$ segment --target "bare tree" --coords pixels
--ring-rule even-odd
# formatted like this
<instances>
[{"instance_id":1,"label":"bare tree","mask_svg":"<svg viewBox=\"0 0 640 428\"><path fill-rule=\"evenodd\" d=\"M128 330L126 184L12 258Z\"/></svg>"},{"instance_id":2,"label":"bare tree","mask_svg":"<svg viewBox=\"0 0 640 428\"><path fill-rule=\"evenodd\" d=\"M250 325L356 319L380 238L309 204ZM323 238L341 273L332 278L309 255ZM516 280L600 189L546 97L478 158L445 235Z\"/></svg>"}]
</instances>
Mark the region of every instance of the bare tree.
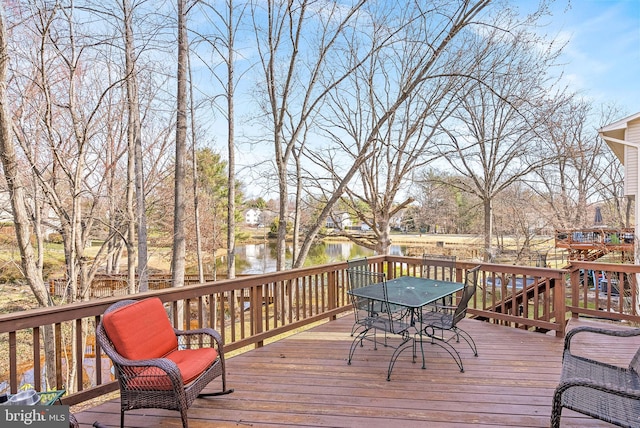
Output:
<instances>
[{"instance_id":1,"label":"bare tree","mask_svg":"<svg viewBox=\"0 0 640 428\"><path fill-rule=\"evenodd\" d=\"M604 142L598 137L595 127L589 118L591 114L591 107L589 103L574 96L557 109L554 115L548 117L544 124L544 133L553 161L535 172L537 179L532 187L547 200L547 208L544 212L553 213L549 220L556 228L587 227L592 225L593 219L587 215L587 205L599 192L598 181L606 160L604 156L606 149Z\"/></svg>"},{"instance_id":2,"label":"bare tree","mask_svg":"<svg viewBox=\"0 0 640 428\"><path fill-rule=\"evenodd\" d=\"M236 39L238 38L239 28L244 18L248 3L243 2L237 3L232 0L226 0L223 7L202 2L202 16L206 18L207 30L197 31L198 41L204 42L209 48L210 60L205 59L206 52L195 51L200 55L203 65L208 68L221 88L221 95L208 95L212 102L226 119L227 127L228 182L233 184L236 179L236 114L235 110L237 81L244 75L243 70L238 70L237 64ZM236 201L235 186L230 184L227 205L227 278L235 278L235 258L236 220L237 208ZM217 102L218 98L224 99L222 103Z\"/></svg>"},{"instance_id":3,"label":"bare tree","mask_svg":"<svg viewBox=\"0 0 640 428\"><path fill-rule=\"evenodd\" d=\"M349 60L349 70L355 70L368 65L387 45L392 51L396 43L405 43L403 37L415 30L413 41L416 49L409 69L402 70L390 77L406 76L396 90L387 92L388 99L384 99L383 107L373 116L365 131L358 135L357 142L351 153L352 164L344 169L337 166L331 171L335 178L329 192L325 193L326 205L317 217L315 225L310 226L302 246L296 266L301 266L317 233L324 226L324 222L347 189L351 180L358 172L366 160L375 155L375 148L389 123L407 104L415 95L427 96L420 91L425 88L425 83L440 74L440 64L454 49L466 27L483 23L475 19L489 5L490 1L478 1L459 4L443 2L424 9L420 2L408 4L402 3L400 17L392 29L381 17L396 16L397 8L389 15L388 10L379 10L376 15L380 21L369 23L371 34L366 35L371 42L370 47L361 47L362 40L352 40L350 44L352 50L344 54ZM381 84L394 84L383 72L379 77ZM323 155L327 159L335 159L337 155L328 152ZM359 48L365 51L365 55L357 56ZM394 4L384 4L394 9Z\"/></svg>"},{"instance_id":4,"label":"bare tree","mask_svg":"<svg viewBox=\"0 0 640 428\"><path fill-rule=\"evenodd\" d=\"M415 200L409 189L413 172L433 160L428 151L440 131L441 124L452 113L454 94L465 86L459 77L448 70L457 70L460 75L467 65L455 54L456 48L447 49L432 65L429 78L425 79L408 94L402 92L412 82L416 73L416 59L429 54L422 41L437 38L436 33L420 25L408 25L395 36L399 41L372 57L367 66L360 68L350 75L348 80L352 89L350 93L334 91L323 112L324 119L322 127L343 156L308 153L315 164L330 172L338 170L332 159L348 158L348 165L364 152L362 146L369 145L369 152L360 164L356 178L347 188L343 200L352 214L371 231L369 236L345 234L351 240L380 254L387 254L391 243L390 229L392 218L402 211ZM378 121L390 112L385 122ZM342 177L334 176L338 183ZM317 183L317 188L321 189L323 184Z\"/></svg>"},{"instance_id":5,"label":"bare tree","mask_svg":"<svg viewBox=\"0 0 640 428\"><path fill-rule=\"evenodd\" d=\"M265 2L254 2L252 12L256 41L266 90L263 106L264 112L268 116L271 138L274 144L279 200L279 220L277 232L277 256L276 267L279 271L285 268L285 242L287 231L289 191L289 169L293 151L300 142L300 138L308 122L331 88L338 86L351 71L351 67L337 69L329 60L335 55L340 55L343 38L352 28L356 28L360 9L365 2L358 0L348 7L334 3L321 3L307 0L292 2L271 0Z\"/></svg>"},{"instance_id":6,"label":"bare tree","mask_svg":"<svg viewBox=\"0 0 640 428\"><path fill-rule=\"evenodd\" d=\"M134 9L131 0L122 0L122 11L124 24L126 85L128 116L127 140L128 144L128 170L127 205L129 221L127 246L129 255L128 266L130 292L135 292L134 249L133 243L136 242L135 229L137 224L137 261L138 291L148 291L148 270L147 225L145 195L145 183L142 150L141 123L138 87L138 78L136 66L136 55L134 43L133 20ZM135 190L135 213L134 211L133 196Z\"/></svg>"},{"instance_id":7,"label":"bare tree","mask_svg":"<svg viewBox=\"0 0 640 428\"><path fill-rule=\"evenodd\" d=\"M459 109L445 125L448 136L437 147L439 153L457 173L470 179L460 181L457 185L461 190L476 195L483 203L484 215L485 260L491 260L495 254L492 238L493 230L493 202L497 194L550 161L544 154L540 136L540 129L544 119L553 115L556 100L547 98L551 82L548 76L549 67L553 64L558 53L550 48L543 50L539 46L545 42L536 37L525 27L518 29L518 22L512 17L502 28L495 27L493 31L479 39L477 44L469 44L466 48L477 53L478 64L475 68L466 92L459 95ZM507 9L502 21L509 18Z\"/></svg>"},{"instance_id":8,"label":"bare tree","mask_svg":"<svg viewBox=\"0 0 640 428\"><path fill-rule=\"evenodd\" d=\"M173 287L180 287L184 285L186 249L186 241L184 223L186 215L185 186L185 170L187 119L187 59L189 47L188 43L186 18L187 10L186 0L177 0L178 39L177 78L177 92L175 158L174 187L174 222L172 268Z\"/></svg>"},{"instance_id":9,"label":"bare tree","mask_svg":"<svg viewBox=\"0 0 640 428\"><path fill-rule=\"evenodd\" d=\"M0 156L10 198L16 236L21 258L21 267L28 284L41 307L47 307L52 303L42 276L42 270L31 243L31 218L25 188L24 178L20 176L19 172L21 168L13 141L12 121L7 93L7 73L9 57L4 5L0 5ZM47 376L49 385L55 385L55 354L53 328L52 324L44 327L45 360Z\"/></svg>"},{"instance_id":10,"label":"bare tree","mask_svg":"<svg viewBox=\"0 0 640 428\"><path fill-rule=\"evenodd\" d=\"M202 243L200 212L200 193L198 175L197 142L196 122L195 115L196 109L194 95L194 85L190 51L188 51L187 56L189 80L189 100L190 106L189 110L191 125L191 157L192 173L193 195L194 218L195 228L196 252L199 283L205 283Z\"/></svg>"}]
</instances>

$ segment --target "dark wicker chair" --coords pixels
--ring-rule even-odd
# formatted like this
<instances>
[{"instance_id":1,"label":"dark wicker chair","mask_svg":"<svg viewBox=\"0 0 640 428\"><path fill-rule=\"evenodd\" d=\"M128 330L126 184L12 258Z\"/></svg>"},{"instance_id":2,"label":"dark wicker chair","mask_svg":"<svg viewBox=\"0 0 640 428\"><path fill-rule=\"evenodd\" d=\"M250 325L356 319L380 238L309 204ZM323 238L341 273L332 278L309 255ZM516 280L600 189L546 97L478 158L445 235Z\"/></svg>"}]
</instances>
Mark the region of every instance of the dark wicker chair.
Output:
<instances>
[{"instance_id":1,"label":"dark wicker chair","mask_svg":"<svg viewBox=\"0 0 640 428\"><path fill-rule=\"evenodd\" d=\"M69 416L69 427L72 428L79 428L79 425L73 413L70 413Z\"/></svg>"},{"instance_id":2,"label":"dark wicker chair","mask_svg":"<svg viewBox=\"0 0 640 428\"><path fill-rule=\"evenodd\" d=\"M640 336L640 329L614 330L583 326L572 329L565 337L561 379L559 384L555 390L551 418L551 427L559 428L562 409L566 408L607 422L622 427L640 427L640 348L636 353L628 367L621 367L574 354L571 350L571 341L578 333L590 333L621 337Z\"/></svg>"},{"instance_id":3,"label":"dark wicker chair","mask_svg":"<svg viewBox=\"0 0 640 428\"><path fill-rule=\"evenodd\" d=\"M376 335L378 330L384 332L385 337L384 346L390 346L395 349L388 367L387 379L389 382L395 362L402 351L408 348L412 348L412 337L409 331L411 325L408 319L401 318L399 313L393 313L388 302L385 275L381 273L359 271L353 274L358 276L357 281L363 285L382 284L384 301L375 301L367 298L351 295L355 319L355 324L361 328L352 343L348 358L348 364L351 365L352 358L358 346L362 347L364 339L374 342L374 350L378 349ZM392 344L387 341L387 334L400 336L400 342ZM405 310L404 314L409 314Z\"/></svg>"},{"instance_id":4,"label":"dark wicker chair","mask_svg":"<svg viewBox=\"0 0 640 428\"><path fill-rule=\"evenodd\" d=\"M226 389L226 374L222 339L218 332L209 328L186 331L177 330L172 327L162 303L159 298L150 298L139 301L124 300L110 306L105 312L96 330L97 341L106 354L111 358L120 387L121 409L121 427L124 427L124 411L141 408L159 408L180 411L183 427L188 428L187 410L197 397L219 395L233 391ZM220 376L222 380L222 391L204 394L200 392L213 380Z\"/></svg>"},{"instance_id":5,"label":"dark wicker chair","mask_svg":"<svg viewBox=\"0 0 640 428\"><path fill-rule=\"evenodd\" d=\"M477 358L478 354L475 342L469 334L458 326L458 323L465 318L469 301L476 292L478 272L482 266L478 266L467 270L465 276L465 284L461 294L457 299L457 304L454 306L442 305L436 305L436 310L422 313L421 327L424 334L430 338L432 344L437 344L444 348L454 359L459 367L461 372L464 372L462 360L459 353L451 343L452 339L459 343L461 337L465 340Z\"/></svg>"}]
</instances>

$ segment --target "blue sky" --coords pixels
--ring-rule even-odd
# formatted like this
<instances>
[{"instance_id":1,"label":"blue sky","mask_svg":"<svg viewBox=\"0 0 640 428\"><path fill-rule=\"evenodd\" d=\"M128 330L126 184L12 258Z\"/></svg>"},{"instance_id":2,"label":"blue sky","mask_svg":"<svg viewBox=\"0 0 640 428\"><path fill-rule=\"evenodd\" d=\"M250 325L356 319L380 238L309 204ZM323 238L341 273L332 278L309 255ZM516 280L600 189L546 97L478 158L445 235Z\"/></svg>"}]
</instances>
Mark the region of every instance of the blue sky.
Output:
<instances>
[{"instance_id":1,"label":"blue sky","mask_svg":"<svg viewBox=\"0 0 640 428\"><path fill-rule=\"evenodd\" d=\"M547 34L547 39L556 39L567 42L560 60L564 71L564 82L572 92L577 92L593 102L595 112L600 104L616 104L620 114L619 119L640 111L640 0L550 0L550 15L542 18L540 31ZM271 148L264 143L257 146L241 145L238 149L237 159L239 170L264 158L270 159ZM524 13L536 7L539 0L510 0ZM218 145L227 139L221 126L217 137ZM253 189L260 192L266 190L256 184Z\"/></svg>"},{"instance_id":2,"label":"blue sky","mask_svg":"<svg viewBox=\"0 0 640 428\"><path fill-rule=\"evenodd\" d=\"M549 36L557 36L562 40L569 40L562 57L565 73L565 81L573 91L577 91L597 103L615 103L621 110L623 114L632 114L640 112L640 0L557 0L551 7L552 16L543 18L548 25L545 29ZM523 6L530 4L530 0L519 0Z\"/></svg>"}]
</instances>

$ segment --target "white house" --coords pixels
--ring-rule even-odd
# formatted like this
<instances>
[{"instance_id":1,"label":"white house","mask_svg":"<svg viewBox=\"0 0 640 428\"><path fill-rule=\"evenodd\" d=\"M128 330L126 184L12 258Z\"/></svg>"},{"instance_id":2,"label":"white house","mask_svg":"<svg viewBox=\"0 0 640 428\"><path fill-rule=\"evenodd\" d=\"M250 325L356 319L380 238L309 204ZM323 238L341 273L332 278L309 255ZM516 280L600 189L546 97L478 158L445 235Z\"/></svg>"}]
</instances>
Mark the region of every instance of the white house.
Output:
<instances>
[{"instance_id":1,"label":"white house","mask_svg":"<svg viewBox=\"0 0 640 428\"><path fill-rule=\"evenodd\" d=\"M59 219L56 215L55 211L49 206L45 206L42 211L43 217L43 233L45 240L49 239L51 234L58 232L54 227L58 227L60 223ZM9 192L7 191L0 191L0 223L13 223L14 219L13 214Z\"/></svg>"},{"instance_id":2,"label":"white house","mask_svg":"<svg viewBox=\"0 0 640 428\"><path fill-rule=\"evenodd\" d=\"M247 210L245 213L245 222L247 225L256 226L262 222L261 219L262 212L258 209L252 209L254 208Z\"/></svg>"},{"instance_id":3,"label":"white house","mask_svg":"<svg viewBox=\"0 0 640 428\"><path fill-rule=\"evenodd\" d=\"M349 214L345 212L338 215L332 215L327 218L326 223L326 227L329 228L347 229L352 227L353 223Z\"/></svg>"},{"instance_id":4,"label":"white house","mask_svg":"<svg viewBox=\"0 0 640 428\"><path fill-rule=\"evenodd\" d=\"M0 192L0 222L4 223L13 221L13 217L10 199L8 192Z\"/></svg>"}]
</instances>

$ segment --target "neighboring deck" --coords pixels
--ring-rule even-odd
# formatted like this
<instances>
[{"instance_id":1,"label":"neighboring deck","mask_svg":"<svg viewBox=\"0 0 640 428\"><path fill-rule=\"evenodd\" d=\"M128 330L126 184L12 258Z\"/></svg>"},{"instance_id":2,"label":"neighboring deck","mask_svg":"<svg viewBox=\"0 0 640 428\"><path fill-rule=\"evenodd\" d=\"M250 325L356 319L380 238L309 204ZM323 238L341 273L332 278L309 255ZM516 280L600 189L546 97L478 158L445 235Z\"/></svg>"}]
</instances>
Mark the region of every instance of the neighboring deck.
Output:
<instances>
[{"instance_id":1,"label":"neighboring deck","mask_svg":"<svg viewBox=\"0 0 640 428\"><path fill-rule=\"evenodd\" d=\"M635 229L631 228L612 228L596 227L598 228L578 229L556 230L555 237L555 247L568 250L570 259L575 260L594 261L611 252L620 252L622 261L628 258L633 259Z\"/></svg>"},{"instance_id":2,"label":"neighboring deck","mask_svg":"<svg viewBox=\"0 0 640 428\"><path fill-rule=\"evenodd\" d=\"M422 371L420 361L412 364L410 350L401 355L393 371L391 381L386 382L386 369L392 349L380 347L375 352L371 343L357 349L352 365L347 365L352 317L344 317L229 359L227 363L228 386L236 390L230 395L196 400L189 412L189 427L272 427L317 426L346 427L548 427L553 393L560 376L563 338L466 319L460 324L475 338L480 356L474 357L465 343L459 344L466 372L460 373L454 361L441 347L425 345L427 368ZM127 411L124 423L129 427L181 427L179 413L156 409ZM119 398L76 413L82 428L97 421L107 427L119 426ZM629 347L600 341L591 355L606 356L612 362L627 362L640 344L636 337ZM606 427L610 425L565 410L561 427ZM219 388L219 382L214 380L209 389ZM572 322L569 327L591 322Z\"/></svg>"}]
</instances>

